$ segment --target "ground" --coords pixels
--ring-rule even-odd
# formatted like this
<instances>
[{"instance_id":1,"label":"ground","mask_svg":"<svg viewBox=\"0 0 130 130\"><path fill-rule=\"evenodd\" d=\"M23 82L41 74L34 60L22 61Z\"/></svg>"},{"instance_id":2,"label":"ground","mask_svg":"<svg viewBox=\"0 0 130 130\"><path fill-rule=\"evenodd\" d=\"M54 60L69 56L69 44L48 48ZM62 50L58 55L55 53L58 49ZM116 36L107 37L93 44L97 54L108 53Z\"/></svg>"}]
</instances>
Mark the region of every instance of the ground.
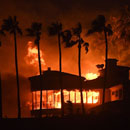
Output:
<instances>
[{"instance_id":1,"label":"ground","mask_svg":"<svg viewBox=\"0 0 130 130\"><path fill-rule=\"evenodd\" d=\"M99 130L97 129L102 129L106 130L107 129L111 130L114 129L114 130L123 129L125 130L130 129L130 117L129 119L130 114L129 111L130 109L128 109L129 107L127 103L126 107L123 102L117 102L113 103L109 103L104 106L104 110L103 111L101 106L97 107L91 111L90 112L90 113L84 116L67 116L63 118L56 117L44 118L40 119L36 118L16 119L1 119L0 122L0 130L3 129L3 130L7 129L16 130L14 129L20 130L18 129L23 130L27 129L30 130L53 129L72 129L72 130L77 128L81 130L83 129L85 130L90 129L94 129ZM115 106L116 106L117 111L114 110ZM126 108L127 105L127 110Z\"/></svg>"}]
</instances>

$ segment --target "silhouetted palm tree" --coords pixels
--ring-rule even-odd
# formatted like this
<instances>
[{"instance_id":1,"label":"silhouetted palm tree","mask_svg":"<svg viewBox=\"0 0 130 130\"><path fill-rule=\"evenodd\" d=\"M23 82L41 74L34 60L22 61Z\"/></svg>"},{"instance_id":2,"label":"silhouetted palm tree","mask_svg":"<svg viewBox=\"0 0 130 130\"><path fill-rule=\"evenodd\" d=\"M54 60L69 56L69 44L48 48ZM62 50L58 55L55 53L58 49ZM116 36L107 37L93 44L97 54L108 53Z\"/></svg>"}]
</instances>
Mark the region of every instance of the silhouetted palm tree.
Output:
<instances>
[{"instance_id":1,"label":"silhouetted palm tree","mask_svg":"<svg viewBox=\"0 0 130 130\"><path fill-rule=\"evenodd\" d=\"M3 30L0 30L0 35L6 36L5 35L5 34ZM0 48L2 43L0 39Z\"/></svg>"},{"instance_id":2,"label":"silhouetted palm tree","mask_svg":"<svg viewBox=\"0 0 130 130\"><path fill-rule=\"evenodd\" d=\"M42 25L43 24L35 22L33 23L32 23L31 27L26 29L27 33L27 36L34 37L35 37L35 42L34 42L38 49L38 56L39 68L40 78L41 80L42 72L41 64L40 53L40 39L41 35ZM42 88L41 86L40 97L40 115L42 118L42 112L41 114L42 108ZM41 83L40 83L42 86L42 81L40 80Z\"/></svg>"},{"instance_id":3,"label":"silhouetted palm tree","mask_svg":"<svg viewBox=\"0 0 130 130\"><path fill-rule=\"evenodd\" d=\"M104 81L103 96L102 104L104 104L105 100L105 90L107 78L107 70L108 62L107 64L108 58L108 43L107 36L109 36L113 34L112 28L110 24L107 24L106 26L106 20L104 16L102 15L98 15L96 19L92 22L91 27L91 28L92 29L88 30L87 35L89 35L95 32L100 32L98 33L104 32L105 38L105 47L106 45L105 52L105 70Z\"/></svg>"},{"instance_id":4,"label":"silhouetted palm tree","mask_svg":"<svg viewBox=\"0 0 130 130\"><path fill-rule=\"evenodd\" d=\"M18 67L17 52L17 46L16 35L17 33L21 35L22 35L22 32L19 26L19 22L17 20L16 16L12 17L10 15L8 18L3 20L2 30L4 30L8 32L9 32L9 33L14 35L14 39L15 53L15 60L16 74L17 85L17 89L18 103L18 118L21 118L21 114L20 99L20 95L19 80Z\"/></svg>"},{"instance_id":5,"label":"silhouetted palm tree","mask_svg":"<svg viewBox=\"0 0 130 130\"><path fill-rule=\"evenodd\" d=\"M0 118L2 118L2 92L1 79L1 71L0 73ZM1 29L0 31L0 35L5 35L5 34ZM0 40L0 46L1 48L1 44L2 44Z\"/></svg>"},{"instance_id":6,"label":"silhouetted palm tree","mask_svg":"<svg viewBox=\"0 0 130 130\"><path fill-rule=\"evenodd\" d=\"M82 43L85 48L87 54L89 45L87 42L83 42L85 41L81 38L82 28L82 27L80 23L78 23L77 27L72 29L73 33L72 35L70 31L66 31L66 33L64 33L64 37L63 35L64 40L66 43L66 47L71 47L75 45L76 44L78 44L78 68L79 72L80 86L81 101L82 109L82 113L85 114L85 111L83 101L82 85L81 70L81 51ZM71 40L72 36L76 36L77 41L76 39L76 41Z\"/></svg>"},{"instance_id":7,"label":"silhouetted palm tree","mask_svg":"<svg viewBox=\"0 0 130 130\"><path fill-rule=\"evenodd\" d=\"M52 23L48 28L49 35L52 36L56 36L56 34L58 39L59 53L59 73L60 71L59 78L60 76L59 82L61 90L61 103L62 113L61 113L63 117L64 115L64 98L63 94L62 81L62 72L61 74L62 70L62 61L60 60L62 60L61 45L61 39L63 32L62 28L62 24L57 22L56 23Z\"/></svg>"}]
</instances>

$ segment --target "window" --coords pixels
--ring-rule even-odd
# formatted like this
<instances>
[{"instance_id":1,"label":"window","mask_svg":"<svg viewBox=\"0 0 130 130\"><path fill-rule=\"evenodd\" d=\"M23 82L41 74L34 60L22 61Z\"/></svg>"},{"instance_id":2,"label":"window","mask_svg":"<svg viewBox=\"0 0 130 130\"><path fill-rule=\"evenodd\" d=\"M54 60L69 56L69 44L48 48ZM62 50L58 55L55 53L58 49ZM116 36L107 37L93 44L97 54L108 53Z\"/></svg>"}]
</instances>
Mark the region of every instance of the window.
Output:
<instances>
[{"instance_id":1,"label":"window","mask_svg":"<svg viewBox=\"0 0 130 130\"><path fill-rule=\"evenodd\" d=\"M78 90L75 91L76 95L76 103L81 103L80 91Z\"/></svg>"},{"instance_id":2,"label":"window","mask_svg":"<svg viewBox=\"0 0 130 130\"><path fill-rule=\"evenodd\" d=\"M122 93L122 89L120 89L119 92L119 98L121 99L123 95Z\"/></svg>"},{"instance_id":3,"label":"window","mask_svg":"<svg viewBox=\"0 0 130 130\"><path fill-rule=\"evenodd\" d=\"M115 93L116 92L112 91L112 95L115 95Z\"/></svg>"},{"instance_id":4,"label":"window","mask_svg":"<svg viewBox=\"0 0 130 130\"><path fill-rule=\"evenodd\" d=\"M119 96L118 91L117 89L115 96L118 97Z\"/></svg>"}]
</instances>

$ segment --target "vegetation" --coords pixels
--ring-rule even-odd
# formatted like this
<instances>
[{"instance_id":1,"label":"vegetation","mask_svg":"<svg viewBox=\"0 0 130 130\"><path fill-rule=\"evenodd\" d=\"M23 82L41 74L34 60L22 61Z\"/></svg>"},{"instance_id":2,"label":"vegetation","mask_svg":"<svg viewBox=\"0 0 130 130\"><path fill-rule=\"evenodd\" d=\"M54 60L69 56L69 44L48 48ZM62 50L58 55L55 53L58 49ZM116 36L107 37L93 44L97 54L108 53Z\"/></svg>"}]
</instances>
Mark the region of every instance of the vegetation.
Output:
<instances>
[{"instance_id":1,"label":"vegetation","mask_svg":"<svg viewBox=\"0 0 130 130\"><path fill-rule=\"evenodd\" d=\"M34 42L37 47L38 51L38 56L39 68L40 78L42 78L41 64L40 53L40 39L42 27L42 24L40 23L34 22L33 24L32 22L31 28L27 28L26 30L27 32L27 36L34 37L35 37L35 41ZM42 88L41 86L40 97L40 115L39 116L43 115L41 114L42 110ZM42 82L40 79L41 83L40 83L42 87Z\"/></svg>"},{"instance_id":2,"label":"vegetation","mask_svg":"<svg viewBox=\"0 0 130 130\"><path fill-rule=\"evenodd\" d=\"M89 35L96 32L100 32L98 33L104 32L105 40L105 71L104 82L103 97L102 104L104 104L105 100L105 90L107 79L107 70L108 62L107 64L108 56L108 41L107 36L109 36L113 34L112 28L110 24L106 24L106 20L104 16L102 15L98 15L96 19L93 21L92 20L91 29L88 30L87 35Z\"/></svg>"},{"instance_id":3,"label":"vegetation","mask_svg":"<svg viewBox=\"0 0 130 130\"><path fill-rule=\"evenodd\" d=\"M67 36L65 37L69 37L68 38L64 38L66 42L66 47L71 47L77 44L78 44L78 63L79 77L80 89L81 101L82 109L82 113L85 114L85 112L83 100L82 86L81 71L81 51L82 43L85 48L87 54L88 50L89 44L82 39L81 36L82 31L82 27L80 23L78 23L76 28L73 28L72 30L73 34L72 35L70 31L68 31L66 32L66 36L65 34L64 37ZM75 36L76 38L75 42L74 40L71 40L72 36Z\"/></svg>"},{"instance_id":4,"label":"vegetation","mask_svg":"<svg viewBox=\"0 0 130 130\"><path fill-rule=\"evenodd\" d=\"M15 53L15 63L16 73L17 87L17 91L18 105L18 118L21 118L21 114L20 99L20 93L19 80L18 65L17 50L17 34L23 35L22 34L22 32L19 26L19 22L17 20L16 16L13 17L9 16L8 18L3 20L2 30L5 31L10 32L8 33L13 34L14 38Z\"/></svg>"}]
</instances>

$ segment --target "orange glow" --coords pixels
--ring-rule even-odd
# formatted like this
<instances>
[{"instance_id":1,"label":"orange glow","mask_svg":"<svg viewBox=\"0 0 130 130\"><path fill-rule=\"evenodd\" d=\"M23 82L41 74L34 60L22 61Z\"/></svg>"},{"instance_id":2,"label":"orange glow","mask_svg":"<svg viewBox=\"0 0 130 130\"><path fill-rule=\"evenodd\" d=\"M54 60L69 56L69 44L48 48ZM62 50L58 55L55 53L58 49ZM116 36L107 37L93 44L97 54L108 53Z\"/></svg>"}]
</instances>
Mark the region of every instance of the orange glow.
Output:
<instances>
[{"instance_id":1,"label":"orange glow","mask_svg":"<svg viewBox=\"0 0 130 130\"><path fill-rule=\"evenodd\" d=\"M87 93L87 103L89 104L93 104L98 103L99 99L99 92L97 92L89 90Z\"/></svg>"},{"instance_id":2,"label":"orange glow","mask_svg":"<svg viewBox=\"0 0 130 130\"><path fill-rule=\"evenodd\" d=\"M61 91L59 90L46 90L48 91L43 91L42 94L43 94L42 97L42 109L46 109L61 108ZM94 104L99 103L99 99L100 95L99 91L90 91L92 90L87 91L83 90L83 103L86 104ZM67 101L71 101L73 103L77 104L81 103L81 99L80 92L79 90L73 90L69 91L67 90L63 90L64 98L64 103L67 103ZM40 109L40 91L35 91L37 92L33 92L33 108L34 110L39 109Z\"/></svg>"},{"instance_id":3,"label":"orange glow","mask_svg":"<svg viewBox=\"0 0 130 130\"><path fill-rule=\"evenodd\" d=\"M28 43L28 50L27 54L25 58L26 63L30 65L33 65L34 67L38 66L38 50L36 46L33 46L33 44L30 40ZM43 58L43 54L41 50L40 51L41 65L45 65L45 62Z\"/></svg>"},{"instance_id":4,"label":"orange glow","mask_svg":"<svg viewBox=\"0 0 130 130\"><path fill-rule=\"evenodd\" d=\"M99 74L94 73L96 74L92 73L87 73L85 76L86 80L92 80L98 78Z\"/></svg>"}]
</instances>

